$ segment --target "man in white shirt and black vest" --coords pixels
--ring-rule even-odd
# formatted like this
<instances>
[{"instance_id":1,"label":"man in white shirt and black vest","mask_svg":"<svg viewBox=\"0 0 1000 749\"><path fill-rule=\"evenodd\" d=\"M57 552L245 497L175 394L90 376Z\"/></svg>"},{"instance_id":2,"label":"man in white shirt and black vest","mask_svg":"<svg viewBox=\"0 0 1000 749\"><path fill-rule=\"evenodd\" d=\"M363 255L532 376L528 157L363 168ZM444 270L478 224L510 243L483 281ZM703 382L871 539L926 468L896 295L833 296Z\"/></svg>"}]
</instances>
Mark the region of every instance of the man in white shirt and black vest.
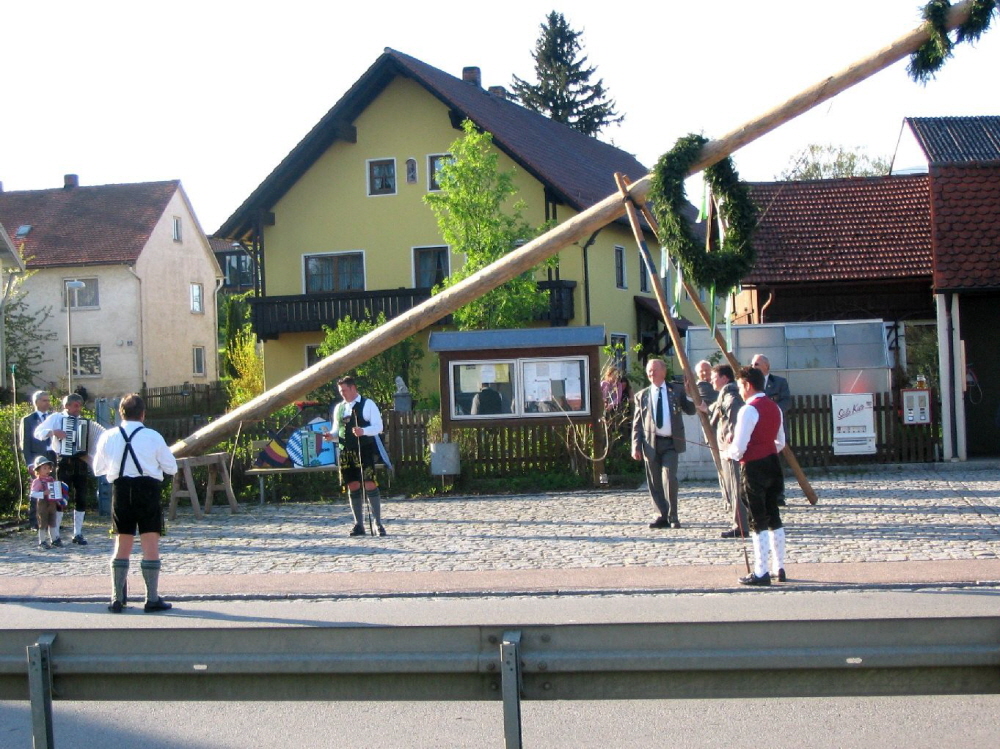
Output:
<instances>
[{"instance_id":1,"label":"man in white shirt and black vest","mask_svg":"<svg viewBox=\"0 0 1000 749\"><path fill-rule=\"evenodd\" d=\"M374 476L374 466L379 453L377 441L383 430L383 422L377 405L370 399L360 395L354 377L348 376L338 379L338 387L342 400L333 407L332 431L325 438L339 443L339 460L342 481L347 485L354 523L350 536L365 536L364 521L364 505L366 496L375 524L375 532L380 536L385 536L386 532L382 524L380 492Z\"/></svg>"}]
</instances>

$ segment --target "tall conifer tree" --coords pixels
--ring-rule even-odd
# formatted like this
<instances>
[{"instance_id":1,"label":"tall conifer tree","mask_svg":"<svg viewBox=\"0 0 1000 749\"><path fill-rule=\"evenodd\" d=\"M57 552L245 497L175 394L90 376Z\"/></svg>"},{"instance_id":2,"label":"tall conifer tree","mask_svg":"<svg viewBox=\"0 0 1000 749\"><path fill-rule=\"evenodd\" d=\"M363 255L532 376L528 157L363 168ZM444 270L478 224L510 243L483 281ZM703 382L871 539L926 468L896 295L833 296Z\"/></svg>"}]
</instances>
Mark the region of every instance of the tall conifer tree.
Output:
<instances>
[{"instance_id":1,"label":"tall conifer tree","mask_svg":"<svg viewBox=\"0 0 1000 749\"><path fill-rule=\"evenodd\" d=\"M538 84L532 84L514 75L512 85L515 98L525 107L571 127L585 134L593 136L609 125L619 123L625 118L617 114L615 101L609 98L602 79L589 83L597 67L587 66L588 56L582 55L581 32L574 31L561 13L552 11L541 26L541 34L532 53Z\"/></svg>"}]
</instances>

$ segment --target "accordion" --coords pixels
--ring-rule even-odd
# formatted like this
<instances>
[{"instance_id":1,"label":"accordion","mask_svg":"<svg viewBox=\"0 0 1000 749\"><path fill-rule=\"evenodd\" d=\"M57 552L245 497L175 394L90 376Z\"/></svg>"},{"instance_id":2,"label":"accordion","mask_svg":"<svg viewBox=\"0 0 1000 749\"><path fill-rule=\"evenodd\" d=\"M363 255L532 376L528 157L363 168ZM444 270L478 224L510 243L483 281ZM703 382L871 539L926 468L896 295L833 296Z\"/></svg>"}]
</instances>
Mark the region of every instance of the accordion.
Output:
<instances>
[{"instance_id":1,"label":"accordion","mask_svg":"<svg viewBox=\"0 0 1000 749\"><path fill-rule=\"evenodd\" d=\"M67 434L59 445L58 453L59 457L71 457L81 453L87 453L89 448L90 428L90 422L87 418L64 415L62 431Z\"/></svg>"}]
</instances>

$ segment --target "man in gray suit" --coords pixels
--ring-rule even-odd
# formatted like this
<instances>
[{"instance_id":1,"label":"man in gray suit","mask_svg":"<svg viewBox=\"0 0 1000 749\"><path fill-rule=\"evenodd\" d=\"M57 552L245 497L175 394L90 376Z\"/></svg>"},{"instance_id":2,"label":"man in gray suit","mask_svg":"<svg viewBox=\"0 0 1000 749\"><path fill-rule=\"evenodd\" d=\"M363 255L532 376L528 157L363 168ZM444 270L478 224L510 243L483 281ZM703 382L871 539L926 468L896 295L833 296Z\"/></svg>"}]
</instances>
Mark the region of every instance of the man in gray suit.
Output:
<instances>
[{"instance_id":1,"label":"man in gray suit","mask_svg":"<svg viewBox=\"0 0 1000 749\"><path fill-rule=\"evenodd\" d=\"M34 431L45 419L50 413L50 397L47 392L39 390L33 393L31 397L35 409L21 420L19 434L19 445L25 465L31 467L37 457L42 456L55 463L56 457L55 453L50 450L48 440L39 440L34 437ZM29 524L32 529L37 528L36 507L36 498L31 498L29 504Z\"/></svg>"},{"instance_id":2,"label":"man in gray suit","mask_svg":"<svg viewBox=\"0 0 1000 749\"><path fill-rule=\"evenodd\" d=\"M681 527L678 518L678 489L677 478L678 456L686 447L682 413L695 414L695 405L687 396L682 386L665 382L666 366L662 359L650 359L646 366L646 373L651 385L638 393L635 398L632 431L632 455L635 460L643 460L650 496L660 515L648 527L657 529Z\"/></svg>"},{"instance_id":3,"label":"man in gray suit","mask_svg":"<svg viewBox=\"0 0 1000 749\"><path fill-rule=\"evenodd\" d=\"M782 417L782 425L784 440L787 445L787 412L791 404L790 388L786 379L777 375L770 374L770 364L768 358L762 354L757 354L752 359L751 366L760 370L765 379L764 394L779 406ZM786 503L783 489L778 498L778 505L783 507Z\"/></svg>"}]
</instances>

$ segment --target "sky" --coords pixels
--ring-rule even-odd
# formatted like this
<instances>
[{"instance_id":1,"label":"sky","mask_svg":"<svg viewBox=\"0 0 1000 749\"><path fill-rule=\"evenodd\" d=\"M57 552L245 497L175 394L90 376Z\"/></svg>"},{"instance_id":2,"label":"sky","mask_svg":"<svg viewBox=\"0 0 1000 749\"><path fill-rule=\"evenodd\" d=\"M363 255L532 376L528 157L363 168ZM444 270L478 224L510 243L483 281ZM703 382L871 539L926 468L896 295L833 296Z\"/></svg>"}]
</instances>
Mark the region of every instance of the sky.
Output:
<instances>
[{"instance_id":1,"label":"sky","mask_svg":"<svg viewBox=\"0 0 1000 749\"><path fill-rule=\"evenodd\" d=\"M513 74L534 82L532 51L547 13L561 11L573 29L583 31L584 50L626 120L600 136L651 166L682 135L695 132L710 138L723 136L805 89L894 41L918 25L922 0L841 0L831 3L808 0L659 0L641 7L594 0L575 0L560 7L554 0L508 0L494 5L452 0L396 3L231 0L99 1L88 3L39 0L6 4L0 19L2 67L6 93L0 128L0 181L6 191L61 187L64 173L78 174L81 186L180 179L205 232L211 234L223 223L388 46L459 77L464 66L480 66L484 86L510 85ZM807 144L831 144L889 158L895 152L904 116L1000 115L996 71L1000 69L1000 29L993 28L976 45L962 44L934 81L924 86L910 81L902 61L738 151L733 157L742 177L755 181L774 179Z\"/></svg>"}]
</instances>

